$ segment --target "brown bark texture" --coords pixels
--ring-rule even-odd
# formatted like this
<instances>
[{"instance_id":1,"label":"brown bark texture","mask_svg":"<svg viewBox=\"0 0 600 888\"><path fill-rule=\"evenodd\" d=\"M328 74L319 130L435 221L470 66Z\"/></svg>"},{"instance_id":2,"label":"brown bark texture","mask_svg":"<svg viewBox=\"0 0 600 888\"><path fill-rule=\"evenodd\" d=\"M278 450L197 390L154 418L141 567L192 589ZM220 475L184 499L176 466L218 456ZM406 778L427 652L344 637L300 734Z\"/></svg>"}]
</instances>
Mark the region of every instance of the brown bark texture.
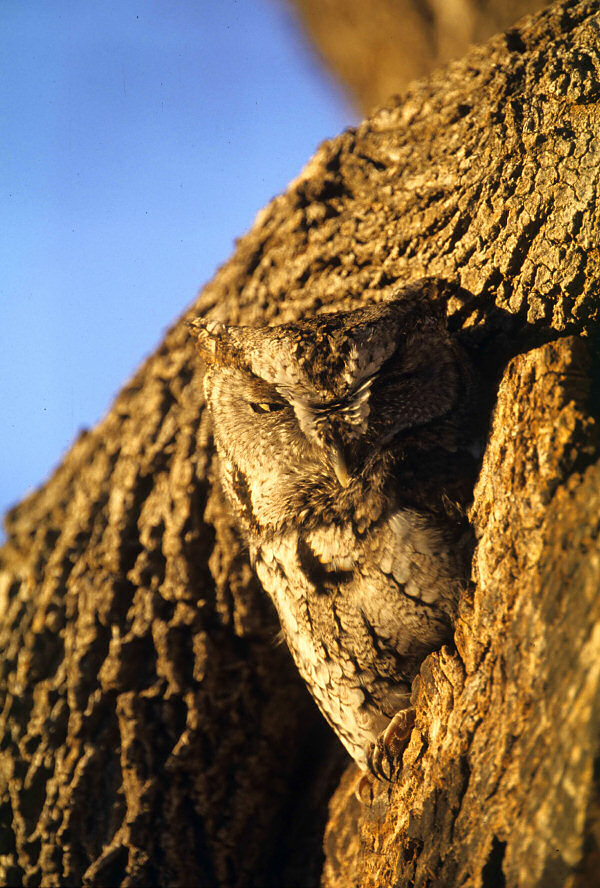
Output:
<instances>
[{"instance_id":1,"label":"brown bark texture","mask_svg":"<svg viewBox=\"0 0 600 888\"><path fill-rule=\"evenodd\" d=\"M489 384L489 432L470 514L477 541L470 587L461 604L454 645L427 658L413 690L418 720L396 780L363 805L353 796L358 774L347 758L315 708L277 636L276 618L258 585L213 478L211 430L203 405L202 368L182 317L96 428L82 435L49 481L7 516L8 541L0 552L0 883L9 885L330 886L596 886L600 859L599 797L600 725L600 452L597 427L598 390L600 109L600 2L567 0L538 14L380 108L360 126L321 146L297 180L261 212L233 255L186 313L239 323L274 323L378 300L403 283L425 276L443 279L456 291L449 304L450 324L468 338Z\"/></svg>"},{"instance_id":2,"label":"brown bark texture","mask_svg":"<svg viewBox=\"0 0 600 888\"><path fill-rule=\"evenodd\" d=\"M325 63L339 78L358 108L367 113L392 95L403 90L411 80L426 76L435 68L465 54L472 44L481 43L497 33L511 27L523 16L547 5L547 0L367 0L281 0L294 8L312 43Z\"/></svg>"}]
</instances>

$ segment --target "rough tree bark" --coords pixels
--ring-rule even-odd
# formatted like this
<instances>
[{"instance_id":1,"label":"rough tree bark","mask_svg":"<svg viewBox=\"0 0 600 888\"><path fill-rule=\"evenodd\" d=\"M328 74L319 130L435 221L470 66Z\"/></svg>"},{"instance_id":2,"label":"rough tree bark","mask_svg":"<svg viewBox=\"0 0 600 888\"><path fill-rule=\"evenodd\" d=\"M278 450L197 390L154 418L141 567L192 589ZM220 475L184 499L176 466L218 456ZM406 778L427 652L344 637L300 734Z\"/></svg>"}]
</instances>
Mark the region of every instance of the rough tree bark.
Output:
<instances>
[{"instance_id":1,"label":"rough tree bark","mask_svg":"<svg viewBox=\"0 0 600 888\"><path fill-rule=\"evenodd\" d=\"M397 780L368 807L354 800L355 767L347 767L334 793L345 757L298 680L285 649L275 644L276 624L211 479L211 430L202 407L201 368L183 321L177 323L95 430L82 435L49 482L7 516L8 541L0 553L1 650L0 882L15 885L315 885L342 886L580 886L596 884L599 860L600 660L600 483L597 346L600 270L597 238L600 166L600 5L598 0L567 1L543 12L396 98L355 129L323 145L289 190L270 204L189 312L240 323L278 322L326 309L363 305L406 281L427 275L458 283L467 291L450 304L452 325L462 324L479 344L482 364L499 370L491 427L471 513L477 540L472 586L462 603L455 645L427 658L414 692L418 721Z\"/></svg>"},{"instance_id":2,"label":"rough tree bark","mask_svg":"<svg viewBox=\"0 0 600 888\"><path fill-rule=\"evenodd\" d=\"M546 5L549 0L368 0L280 0L295 8L314 45L325 62L339 78L363 113L367 113L394 94L403 90L411 80L428 75L433 68L462 56L472 44L481 42L513 25L519 18Z\"/></svg>"}]
</instances>

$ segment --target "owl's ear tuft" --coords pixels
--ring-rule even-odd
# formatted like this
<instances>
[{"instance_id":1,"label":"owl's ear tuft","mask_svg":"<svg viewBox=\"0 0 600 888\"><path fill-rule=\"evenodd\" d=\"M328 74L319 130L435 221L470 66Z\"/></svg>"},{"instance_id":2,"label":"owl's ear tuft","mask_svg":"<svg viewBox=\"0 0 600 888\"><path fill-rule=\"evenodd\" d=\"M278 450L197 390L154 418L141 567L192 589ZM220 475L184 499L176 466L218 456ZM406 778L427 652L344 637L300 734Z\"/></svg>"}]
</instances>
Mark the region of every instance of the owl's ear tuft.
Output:
<instances>
[{"instance_id":1,"label":"owl's ear tuft","mask_svg":"<svg viewBox=\"0 0 600 888\"><path fill-rule=\"evenodd\" d=\"M390 296L390 300L398 305L399 313L405 316L407 322L419 323L423 319L430 321L434 319L446 326L448 301L455 289L449 283L442 279L429 277L416 280L397 288Z\"/></svg>"},{"instance_id":2,"label":"owl's ear tuft","mask_svg":"<svg viewBox=\"0 0 600 888\"><path fill-rule=\"evenodd\" d=\"M187 322L187 326L195 340L201 355L207 363L225 366L237 366L240 361L239 349L234 342L231 334L233 329L227 325L217 321L204 321L200 319L196 319Z\"/></svg>"},{"instance_id":3,"label":"owl's ear tuft","mask_svg":"<svg viewBox=\"0 0 600 888\"><path fill-rule=\"evenodd\" d=\"M215 361L217 357L218 343L222 333L225 332L225 325L212 321L205 322L200 319L196 319L187 322L187 326L195 340L197 346L204 359L208 361Z\"/></svg>"}]
</instances>

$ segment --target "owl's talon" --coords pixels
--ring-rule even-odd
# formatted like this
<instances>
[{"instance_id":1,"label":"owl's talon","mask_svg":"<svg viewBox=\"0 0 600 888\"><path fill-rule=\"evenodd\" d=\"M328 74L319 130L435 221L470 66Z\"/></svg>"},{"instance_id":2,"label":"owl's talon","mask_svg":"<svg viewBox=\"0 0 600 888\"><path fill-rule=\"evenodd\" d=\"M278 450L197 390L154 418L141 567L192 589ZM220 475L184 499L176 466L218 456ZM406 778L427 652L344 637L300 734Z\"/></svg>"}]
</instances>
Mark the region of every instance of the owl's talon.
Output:
<instances>
[{"instance_id":1,"label":"owl's talon","mask_svg":"<svg viewBox=\"0 0 600 888\"><path fill-rule=\"evenodd\" d=\"M375 791L373 775L366 773L362 773L355 787L354 793L357 800L362 804L369 807L373 802L375 795Z\"/></svg>"},{"instance_id":2,"label":"owl's talon","mask_svg":"<svg viewBox=\"0 0 600 888\"><path fill-rule=\"evenodd\" d=\"M391 781L395 767L403 752L409 740L415 720L415 709L407 708L396 713L388 725L381 733L372 745L368 755L368 762L370 770L376 778Z\"/></svg>"}]
</instances>

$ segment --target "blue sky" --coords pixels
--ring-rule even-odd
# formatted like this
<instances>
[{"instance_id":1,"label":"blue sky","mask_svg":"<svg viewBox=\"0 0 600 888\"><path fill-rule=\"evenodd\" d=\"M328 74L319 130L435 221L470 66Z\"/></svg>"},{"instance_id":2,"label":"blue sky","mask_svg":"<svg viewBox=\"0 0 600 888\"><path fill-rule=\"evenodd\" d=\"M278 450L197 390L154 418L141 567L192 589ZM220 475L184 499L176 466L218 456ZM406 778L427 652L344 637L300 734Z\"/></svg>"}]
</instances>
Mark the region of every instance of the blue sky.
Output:
<instances>
[{"instance_id":1,"label":"blue sky","mask_svg":"<svg viewBox=\"0 0 600 888\"><path fill-rule=\"evenodd\" d=\"M141 360L155 349L164 331L233 251L233 240L249 228L256 213L298 173L319 143L357 120L341 92L318 65L282 3L273 0L0 0L0 202L2 218L0 245L0 389L2 404L0 427L0 513L46 479L81 428L95 425Z\"/></svg>"}]
</instances>

